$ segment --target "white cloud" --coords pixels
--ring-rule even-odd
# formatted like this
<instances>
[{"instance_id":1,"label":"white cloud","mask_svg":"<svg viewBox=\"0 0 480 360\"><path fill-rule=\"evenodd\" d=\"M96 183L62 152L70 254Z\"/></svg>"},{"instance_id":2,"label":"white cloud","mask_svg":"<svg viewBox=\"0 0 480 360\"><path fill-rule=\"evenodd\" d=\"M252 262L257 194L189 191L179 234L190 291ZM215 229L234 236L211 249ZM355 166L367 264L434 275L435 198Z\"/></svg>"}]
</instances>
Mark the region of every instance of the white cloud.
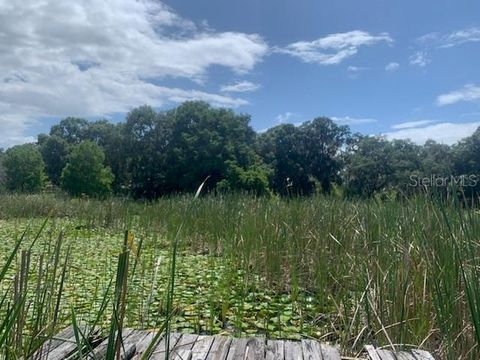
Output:
<instances>
[{"instance_id":1,"label":"white cloud","mask_svg":"<svg viewBox=\"0 0 480 360\"><path fill-rule=\"evenodd\" d=\"M278 114L275 119L276 120L276 124L272 126L266 128L262 128L256 132L261 133L263 133L267 131L271 128L278 125L287 123L293 125L297 127L302 125L304 121L299 120L295 121L291 121L296 118L298 119L301 115L293 112L284 112L286 113Z\"/></svg>"},{"instance_id":2,"label":"white cloud","mask_svg":"<svg viewBox=\"0 0 480 360\"><path fill-rule=\"evenodd\" d=\"M448 34L443 40L443 44L439 47L447 48L452 47L466 43L471 42L480 42L480 27L473 27L466 29L461 30Z\"/></svg>"},{"instance_id":3,"label":"white cloud","mask_svg":"<svg viewBox=\"0 0 480 360\"><path fill-rule=\"evenodd\" d=\"M345 125L357 125L364 124L373 123L377 122L377 120L372 118L353 118L349 116L337 117L334 116L330 119L340 124Z\"/></svg>"},{"instance_id":4,"label":"white cloud","mask_svg":"<svg viewBox=\"0 0 480 360\"><path fill-rule=\"evenodd\" d=\"M400 66L400 64L396 62L391 62L385 66L385 70L388 72L394 72L398 70Z\"/></svg>"},{"instance_id":5,"label":"white cloud","mask_svg":"<svg viewBox=\"0 0 480 360\"><path fill-rule=\"evenodd\" d=\"M355 55L361 46L370 46L382 43L393 44L393 40L388 33L381 33L376 36L364 31L357 30L348 32L331 34L311 42L303 41L293 43L283 48L278 48L275 51L296 57L307 63L314 63L322 65L335 65L340 63L346 59Z\"/></svg>"},{"instance_id":6,"label":"white cloud","mask_svg":"<svg viewBox=\"0 0 480 360\"><path fill-rule=\"evenodd\" d=\"M25 121L24 117L20 117L13 115L2 115L1 112L2 107L0 104L0 148L7 148L17 144L26 143L35 141L35 137L23 135L27 129L29 125L33 125L33 121Z\"/></svg>"},{"instance_id":7,"label":"white cloud","mask_svg":"<svg viewBox=\"0 0 480 360\"><path fill-rule=\"evenodd\" d=\"M348 66L347 69L347 71L352 72L359 72L364 71L369 69L366 67L350 66Z\"/></svg>"},{"instance_id":8,"label":"white cloud","mask_svg":"<svg viewBox=\"0 0 480 360\"><path fill-rule=\"evenodd\" d=\"M431 139L441 143L451 145L466 137L470 136L480 125L480 122L460 123L443 122L437 124L420 127L414 127L402 129L384 134L388 139L409 139L418 144L424 144L427 140Z\"/></svg>"},{"instance_id":9,"label":"white cloud","mask_svg":"<svg viewBox=\"0 0 480 360\"><path fill-rule=\"evenodd\" d=\"M351 79L358 79L363 71L365 71L369 69L368 67L350 66L347 67L348 77Z\"/></svg>"},{"instance_id":10,"label":"white cloud","mask_svg":"<svg viewBox=\"0 0 480 360\"><path fill-rule=\"evenodd\" d=\"M291 119L298 116L298 114L291 112L287 112L277 115L276 120L280 124L289 122Z\"/></svg>"},{"instance_id":11,"label":"white cloud","mask_svg":"<svg viewBox=\"0 0 480 360\"><path fill-rule=\"evenodd\" d=\"M433 32L421 36L414 40L419 45L427 45L438 42L439 38L440 38L441 34L437 32Z\"/></svg>"},{"instance_id":12,"label":"white cloud","mask_svg":"<svg viewBox=\"0 0 480 360\"><path fill-rule=\"evenodd\" d=\"M13 129L8 143L12 143L21 138L32 121L48 117L79 116L100 116L127 111L133 107L147 103L156 106L191 99L201 99L217 105L233 107L246 104L246 100L196 90L165 87L161 85L163 78L185 78L200 82L207 78L209 68L214 65L226 67L239 75L251 70L268 53L268 44L258 35L233 32L218 32L201 30L193 23L180 17L171 9L160 2L152 0L104 0L66 1L0 0L0 106L2 127L6 124ZM6 143L5 136L2 132L2 142Z\"/></svg>"},{"instance_id":13,"label":"white cloud","mask_svg":"<svg viewBox=\"0 0 480 360\"><path fill-rule=\"evenodd\" d=\"M467 84L461 89L444 94L438 96L436 102L438 106L442 106L454 104L460 102L475 102L480 101L480 87L472 84Z\"/></svg>"},{"instance_id":14,"label":"white cloud","mask_svg":"<svg viewBox=\"0 0 480 360\"><path fill-rule=\"evenodd\" d=\"M429 33L417 38L417 43L423 45L432 46L440 48L449 48L471 42L480 42L480 27L471 27L451 32L451 33L442 34L437 32Z\"/></svg>"},{"instance_id":15,"label":"white cloud","mask_svg":"<svg viewBox=\"0 0 480 360\"><path fill-rule=\"evenodd\" d=\"M429 58L428 60L427 54L428 55L426 52L422 51L416 51L409 59L409 64L412 65L422 67L424 67L431 62Z\"/></svg>"},{"instance_id":16,"label":"white cloud","mask_svg":"<svg viewBox=\"0 0 480 360\"><path fill-rule=\"evenodd\" d=\"M405 122L393 125L392 128L397 130L415 128L420 127L437 122L434 120L421 120L417 121L413 121Z\"/></svg>"},{"instance_id":17,"label":"white cloud","mask_svg":"<svg viewBox=\"0 0 480 360\"><path fill-rule=\"evenodd\" d=\"M261 86L248 81L242 81L234 84L226 85L221 87L221 91L224 92L241 92L239 93L246 92L252 92L258 90Z\"/></svg>"}]
</instances>

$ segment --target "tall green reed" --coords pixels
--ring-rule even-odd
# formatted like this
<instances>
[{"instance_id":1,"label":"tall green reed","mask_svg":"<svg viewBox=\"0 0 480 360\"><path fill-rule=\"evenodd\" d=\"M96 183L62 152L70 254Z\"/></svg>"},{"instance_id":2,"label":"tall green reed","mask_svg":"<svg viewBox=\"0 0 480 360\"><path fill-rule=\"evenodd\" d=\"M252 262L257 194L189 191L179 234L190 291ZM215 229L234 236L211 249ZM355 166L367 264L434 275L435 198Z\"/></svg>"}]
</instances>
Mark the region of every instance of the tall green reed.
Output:
<instances>
[{"instance_id":1,"label":"tall green reed","mask_svg":"<svg viewBox=\"0 0 480 360\"><path fill-rule=\"evenodd\" d=\"M155 269L160 247L177 256L182 252L206 254L211 257L212 270L217 262L222 264L218 285L213 282L207 295L209 299L207 328L212 328L217 315L225 329L232 327L239 334L244 333L245 313L253 314L248 299L261 297L264 288L269 292L268 296L289 301L293 306L291 310L279 305L257 314L262 317L260 322L272 325L271 318L275 318L276 330L269 330L269 335L278 336L297 326L291 322L301 320L297 333L337 342L354 353L360 350L364 343L373 342L384 345L410 344L436 350L439 357L473 359L479 354L477 333L479 294L477 286L480 221L476 208L462 206L451 199L440 203L428 195L405 201L345 200L332 197L318 197L291 200L254 198L240 195L200 197L192 207L190 198L181 196L163 199L150 203L113 199L107 201L27 198L32 206L21 206L16 203L26 199L7 198L8 208L14 215L0 216L21 223L15 216L42 217L47 211L54 211L54 217L71 220L77 228L64 236L78 238L78 243L71 243L72 253L78 253L86 243L85 238L93 240L98 233L117 232L130 227L142 240L140 257L135 257L128 285L136 289L127 296L124 324L151 327L152 314L157 314L158 292L175 285L170 276L179 264L169 260L167 275ZM182 307L181 299L165 297L163 316L156 327L165 329L163 321L170 318L172 329L174 308ZM101 263L100 280L109 282L104 273L114 272L113 261ZM314 309L309 311L307 298L314 298ZM148 279L156 280L159 285L145 286ZM290 319L285 324L277 320L286 316ZM54 263L44 258L42 267ZM99 291L100 304L106 284ZM54 288L60 287L58 279Z\"/></svg>"}]
</instances>

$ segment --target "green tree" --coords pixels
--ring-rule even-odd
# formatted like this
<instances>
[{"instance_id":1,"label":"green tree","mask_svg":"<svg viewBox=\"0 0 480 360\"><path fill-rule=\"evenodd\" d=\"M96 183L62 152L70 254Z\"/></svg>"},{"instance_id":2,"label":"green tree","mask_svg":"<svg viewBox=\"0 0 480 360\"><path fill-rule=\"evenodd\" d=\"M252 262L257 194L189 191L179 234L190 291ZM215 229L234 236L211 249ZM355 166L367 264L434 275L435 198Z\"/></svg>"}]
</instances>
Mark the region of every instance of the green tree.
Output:
<instances>
[{"instance_id":1,"label":"green tree","mask_svg":"<svg viewBox=\"0 0 480 360\"><path fill-rule=\"evenodd\" d=\"M428 176L433 175L444 176L444 177L448 176L453 175L454 171L454 155L451 147L445 144L441 144L436 142L432 140L428 140L421 149L420 157L422 164L422 169L423 175Z\"/></svg>"},{"instance_id":2,"label":"green tree","mask_svg":"<svg viewBox=\"0 0 480 360\"><path fill-rule=\"evenodd\" d=\"M452 150L453 158L454 174L459 178L463 176L466 180L464 184L469 185L462 188L464 195L468 198L473 198L477 199L480 192L480 126L472 135L462 140L453 146Z\"/></svg>"},{"instance_id":3,"label":"green tree","mask_svg":"<svg viewBox=\"0 0 480 360\"><path fill-rule=\"evenodd\" d=\"M219 181L226 178L229 168L229 162L233 162L237 166L245 170L254 165L257 158L254 149L255 133L249 124L251 118L247 115L235 114L232 110L215 108L204 102L186 102L177 108L166 113L165 118L169 133L167 137L169 141L166 147L166 166L165 191L172 192L194 191L203 180L208 176L207 188L214 188Z\"/></svg>"},{"instance_id":4,"label":"green tree","mask_svg":"<svg viewBox=\"0 0 480 360\"><path fill-rule=\"evenodd\" d=\"M277 193L283 195L307 195L312 193L314 189L314 183L311 178L309 172L309 168L301 133L298 128L291 124L282 124L272 128L258 136L257 145L258 152L266 164L272 168L271 185L272 189Z\"/></svg>"},{"instance_id":5,"label":"green tree","mask_svg":"<svg viewBox=\"0 0 480 360\"><path fill-rule=\"evenodd\" d=\"M125 153L124 159L125 163L124 167L129 190L134 197L154 199L166 193L166 180L167 164L166 160L167 148L170 143L171 126L168 119L165 114L157 114L154 109L148 106L142 106L131 111L127 116L127 120L122 129L123 149Z\"/></svg>"},{"instance_id":6,"label":"green tree","mask_svg":"<svg viewBox=\"0 0 480 360\"><path fill-rule=\"evenodd\" d=\"M392 165L392 155L393 151L392 144L382 137L370 137L361 137L356 144L352 146L352 150L346 157L346 164L343 174L345 191L348 196L356 196L369 197L378 192L386 191L394 173L394 169Z\"/></svg>"},{"instance_id":7,"label":"green tree","mask_svg":"<svg viewBox=\"0 0 480 360\"><path fill-rule=\"evenodd\" d=\"M84 141L78 145L74 146L68 158L67 164L62 172L61 183L63 189L73 196L81 196L83 195L95 197L104 197L110 193L113 180L113 175L109 167L104 166L105 156L101 148L95 143L91 141Z\"/></svg>"},{"instance_id":8,"label":"green tree","mask_svg":"<svg viewBox=\"0 0 480 360\"><path fill-rule=\"evenodd\" d=\"M453 152L455 172L459 175L465 174L476 174L480 173L480 126L472 135L462 140L458 144L454 145L452 150Z\"/></svg>"},{"instance_id":9,"label":"green tree","mask_svg":"<svg viewBox=\"0 0 480 360\"><path fill-rule=\"evenodd\" d=\"M35 144L24 144L15 146L7 150L4 156L3 163L5 168L7 189L12 191L26 193L33 193L39 191L43 188L45 179L44 168L44 163L38 148Z\"/></svg>"},{"instance_id":10,"label":"green tree","mask_svg":"<svg viewBox=\"0 0 480 360\"><path fill-rule=\"evenodd\" d=\"M56 185L60 185L61 175L64 167L65 167L69 151L69 144L62 138L56 135L49 136L47 135L42 135L38 137L38 141L43 160L45 164L45 169L48 177L52 184Z\"/></svg>"},{"instance_id":11,"label":"green tree","mask_svg":"<svg viewBox=\"0 0 480 360\"><path fill-rule=\"evenodd\" d=\"M194 191L203 180L208 176L207 188L214 189L218 183L228 177L232 179L237 170L243 175L228 183L228 187L240 187L244 190L256 191L254 187L260 187L261 178L265 176L261 162L255 152L254 148L255 134L249 124L249 116L236 114L231 110L214 108L203 102L187 102L172 110L158 114L150 106L142 106L131 111L123 128L123 139L125 152L126 170L130 191L134 196L153 199L165 194L189 191Z\"/></svg>"},{"instance_id":12,"label":"green tree","mask_svg":"<svg viewBox=\"0 0 480 360\"><path fill-rule=\"evenodd\" d=\"M62 120L61 120L59 124L52 126L50 131L50 135L54 135L59 137L65 140L70 144L77 144L86 139L86 134L89 124L87 120L80 118L68 117Z\"/></svg>"},{"instance_id":13,"label":"green tree","mask_svg":"<svg viewBox=\"0 0 480 360\"><path fill-rule=\"evenodd\" d=\"M341 153L342 149L350 136L350 131L348 126L340 126L328 118L321 117L305 123L300 126L299 130L301 134L302 147L308 169L308 173L319 182L322 192L330 192L333 182L339 181L339 174L342 165L341 160L342 158Z\"/></svg>"},{"instance_id":14,"label":"green tree","mask_svg":"<svg viewBox=\"0 0 480 360\"><path fill-rule=\"evenodd\" d=\"M350 134L348 126L339 126L329 119L322 117L305 123L298 127L291 124L282 124L270 129L259 136L257 148L259 153L265 162L273 168L272 187L278 193L284 195L288 194L305 195L311 194L315 189L315 184L319 184L319 190L327 193L331 190L333 182L340 180L339 175L342 164L342 149L347 144Z\"/></svg>"},{"instance_id":15,"label":"green tree","mask_svg":"<svg viewBox=\"0 0 480 360\"><path fill-rule=\"evenodd\" d=\"M368 197L372 196L377 193L410 194L419 190L412 186L411 176L420 176L422 173L422 165L420 156L421 152L421 147L408 140L397 140L389 141L381 137L371 137L368 136L360 138L358 142L354 145L346 158L346 165L343 172L344 184L347 195L354 195Z\"/></svg>"},{"instance_id":16,"label":"green tree","mask_svg":"<svg viewBox=\"0 0 480 360\"><path fill-rule=\"evenodd\" d=\"M392 157L391 162L393 169L393 175L390 181L390 188L396 192L405 195L409 195L418 192L420 189L412 185L412 179L417 178L422 175L422 166L421 151L422 147L413 143L411 140L396 139L391 141L392 151Z\"/></svg>"},{"instance_id":17,"label":"green tree","mask_svg":"<svg viewBox=\"0 0 480 360\"><path fill-rule=\"evenodd\" d=\"M233 161L227 161L227 166L228 166L226 178L217 183L217 189L221 191L242 191L259 196L264 195L270 195L269 180L270 171L264 164L258 163L245 169L239 166Z\"/></svg>"},{"instance_id":18,"label":"green tree","mask_svg":"<svg viewBox=\"0 0 480 360\"><path fill-rule=\"evenodd\" d=\"M84 138L94 142L101 147L105 154L105 164L110 167L114 176L114 180L112 187L115 192L124 192L124 187L127 181L126 162L128 155L127 149L125 146L123 128L124 130L125 123L113 124L105 120L100 120L89 123L83 134Z\"/></svg>"}]
</instances>

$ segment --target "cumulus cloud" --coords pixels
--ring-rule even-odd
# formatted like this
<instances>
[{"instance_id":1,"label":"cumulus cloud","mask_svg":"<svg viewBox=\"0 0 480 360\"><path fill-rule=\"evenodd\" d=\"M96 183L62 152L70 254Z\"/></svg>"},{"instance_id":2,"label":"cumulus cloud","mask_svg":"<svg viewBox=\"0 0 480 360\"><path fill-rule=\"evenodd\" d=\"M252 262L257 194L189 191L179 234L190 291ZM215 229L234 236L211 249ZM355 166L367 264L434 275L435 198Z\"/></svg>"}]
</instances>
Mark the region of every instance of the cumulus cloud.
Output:
<instances>
[{"instance_id":1,"label":"cumulus cloud","mask_svg":"<svg viewBox=\"0 0 480 360\"><path fill-rule=\"evenodd\" d=\"M388 72L394 72L398 70L400 66L400 64L396 62L391 62L385 66L385 70Z\"/></svg>"},{"instance_id":2,"label":"cumulus cloud","mask_svg":"<svg viewBox=\"0 0 480 360\"><path fill-rule=\"evenodd\" d=\"M463 88L444 94L438 96L436 102L438 106L451 105L460 102L480 102L480 87L473 84L466 84Z\"/></svg>"},{"instance_id":3,"label":"cumulus cloud","mask_svg":"<svg viewBox=\"0 0 480 360\"><path fill-rule=\"evenodd\" d=\"M32 120L26 121L23 116L8 115L2 115L2 107L0 104L0 148L7 148L13 145L22 143L35 142L35 137L25 135L25 131L27 130L28 126L34 125L34 122Z\"/></svg>"},{"instance_id":4,"label":"cumulus cloud","mask_svg":"<svg viewBox=\"0 0 480 360\"><path fill-rule=\"evenodd\" d=\"M428 140L434 140L440 143L451 145L466 137L470 136L480 125L480 122L458 123L444 122L434 124L425 126L417 126L405 128L390 132L384 134L387 139L409 139L418 144L423 144Z\"/></svg>"},{"instance_id":5,"label":"cumulus cloud","mask_svg":"<svg viewBox=\"0 0 480 360\"><path fill-rule=\"evenodd\" d=\"M276 52L287 54L300 59L306 63L314 63L322 65L336 65L358 53L360 47L371 46L381 43L392 44L393 40L388 33L382 33L375 35L364 31L356 30L348 32L331 34L313 41L302 41L293 43L283 48L276 48Z\"/></svg>"},{"instance_id":6,"label":"cumulus cloud","mask_svg":"<svg viewBox=\"0 0 480 360\"><path fill-rule=\"evenodd\" d=\"M190 21L182 18L161 2L150 0L131 1L127 0L86 0L81 2L69 1L0 0L0 105L2 126L8 123L13 129L8 141L2 132L3 145L12 143L21 138L30 124L36 120L48 117L60 117L68 115L85 116L99 116L128 111L132 107L147 103L155 106L192 99L201 99L217 105L234 107L246 104L245 100L224 95L189 89L172 88L160 85L164 78L186 78L198 82L206 81L210 67L215 65L226 67L236 74L243 74L251 70L268 53L268 45L259 35L234 32L203 31Z\"/></svg>"},{"instance_id":7,"label":"cumulus cloud","mask_svg":"<svg viewBox=\"0 0 480 360\"><path fill-rule=\"evenodd\" d=\"M415 66L424 67L430 63L431 62L429 58L427 57L428 55L426 52L422 51L416 51L409 59L409 64Z\"/></svg>"},{"instance_id":8,"label":"cumulus cloud","mask_svg":"<svg viewBox=\"0 0 480 360\"><path fill-rule=\"evenodd\" d=\"M261 86L248 81L242 81L234 84L226 85L221 87L221 91L224 92L241 92L239 93L246 92L252 92L258 90Z\"/></svg>"}]
</instances>

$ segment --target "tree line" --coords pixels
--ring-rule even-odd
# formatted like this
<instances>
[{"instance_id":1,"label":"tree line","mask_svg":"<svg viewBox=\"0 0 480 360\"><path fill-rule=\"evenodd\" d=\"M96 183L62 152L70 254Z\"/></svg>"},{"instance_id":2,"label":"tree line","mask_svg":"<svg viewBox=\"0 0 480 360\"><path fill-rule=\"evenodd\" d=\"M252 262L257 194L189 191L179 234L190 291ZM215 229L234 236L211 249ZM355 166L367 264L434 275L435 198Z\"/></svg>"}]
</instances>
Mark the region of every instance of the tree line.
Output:
<instances>
[{"instance_id":1,"label":"tree line","mask_svg":"<svg viewBox=\"0 0 480 360\"><path fill-rule=\"evenodd\" d=\"M250 115L236 113L229 109L215 108L203 102L187 102L169 111L157 112L151 107L143 106L129 111L124 122L114 123L104 120L90 122L84 119L69 117L51 127L49 134L40 134L36 143L15 146L0 152L0 182L6 191L32 193L49 188L60 188L74 196L104 197L113 194L131 196L135 198L153 199L166 195L194 191L202 181L208 177L207 190L219 192L241 191L261 195L278 194L284 196L305 195L334 192L353 197L411 194L433 185L444 191L452 184L462 187L470 195L475 195L480 188L480 176L478 187L476 177L480 172L480 130L452 146L429 141L422 145L417 145L408 140L389 140L378 136L363 136L325 117L320 117L297 126L290 124L281 124L261 133L256 133L250 125Z\"/></svg>"}]
</instances>

